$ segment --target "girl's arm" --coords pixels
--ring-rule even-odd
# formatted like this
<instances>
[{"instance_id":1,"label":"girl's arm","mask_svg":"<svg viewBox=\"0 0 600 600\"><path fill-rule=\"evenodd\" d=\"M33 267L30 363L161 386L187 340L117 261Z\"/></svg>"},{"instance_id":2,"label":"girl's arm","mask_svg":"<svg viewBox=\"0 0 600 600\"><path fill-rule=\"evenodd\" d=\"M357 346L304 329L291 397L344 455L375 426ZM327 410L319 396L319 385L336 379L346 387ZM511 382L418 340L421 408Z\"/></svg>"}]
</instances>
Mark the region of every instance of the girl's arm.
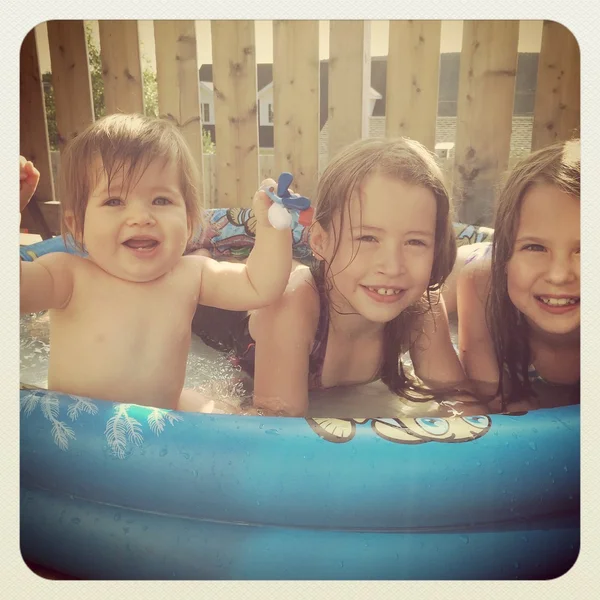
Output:
<instances>
[{"instance_id":1,"label":"girl's arm","mask_svg":"<svg viewBox=\"0 0 600 600\"><path fill-rule=\"evenodd\" d=\"M250 316L250 332L255 342L254 406L288 416L304 416L308 408L309 358L318 322L319 307L315 291L307 285L299 286L295 289L291 284L282 298L269 307L257 311Z\"/></svg>"},{"instance_id":2,"label":"girl's arm","mask_svg":"<svg viewBox=\"0 0 600 600\"><path fill-rule=\"evenodd\" d=\"M482 262L477 261L466 266L459 276L457 286L457 302L459 333L459 355L467 376L472 382L478 392L486 395L495 393L498 383L498 368L492 338L486 322L486 304L489 291L490 267L490 262L487 260Z\"/></svg>"},{"instance_id":3,"label":"girl's arm","mask_svg":"<svg viewBox=\"0 0 600 600\"><path fill-rule=\"evenodd\" d=\"M267 306L280 297L284 291L290 275L292 262L292 237L290 229L278 230L270 225L267 214L272 202L265 193L259 190L255 195L253 205L256 221L255 243L245 264L235 264L205 259L202 266L199 303L206 305L232 310L249 310ZM271 180L267 180L263 184L276 184Z\"/></svg>"},{"instance_id":4,"label":"girl's arm","mask_svg":"<svg viewBox=\"0 0 600 600\"><path fill-rule=\"evenodd\" d=\"M451 341L448 318L443 299L440 294L438 303L432 305L432 310L425 313L421 319L417 319L413 333L410 354L416 375L427 385L431 388L453 386L463 386L466 382L465 374Z\"/></svg>"}]
</instances>

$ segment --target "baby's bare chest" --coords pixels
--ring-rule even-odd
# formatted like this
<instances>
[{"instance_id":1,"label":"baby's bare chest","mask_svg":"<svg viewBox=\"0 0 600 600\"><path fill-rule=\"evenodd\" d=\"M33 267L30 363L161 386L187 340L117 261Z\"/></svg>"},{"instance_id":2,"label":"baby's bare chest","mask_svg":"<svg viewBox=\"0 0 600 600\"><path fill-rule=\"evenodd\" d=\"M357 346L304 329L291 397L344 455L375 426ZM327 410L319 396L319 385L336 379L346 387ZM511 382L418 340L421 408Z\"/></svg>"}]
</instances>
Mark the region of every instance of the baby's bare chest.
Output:
<instances>
[{"instance_id":1,"label":"baby's bare chest","mask_svg":"<svg viewBox=\"0 0 600 600\"><path fill-rule=\"evenodd\" d=\"M192 292L184 283L175 281L153 286L124 284L119 281L88 282L76 288L68 310L55 314L53 329L55 333L62 332L61 337L68 335L85 343L87 347L100 351L107 346L116 355L133 351L142 354L164 352L169 352L173 347L189 341L191 320L193 316L197 301Z\"/></svg>"}]
</instances>

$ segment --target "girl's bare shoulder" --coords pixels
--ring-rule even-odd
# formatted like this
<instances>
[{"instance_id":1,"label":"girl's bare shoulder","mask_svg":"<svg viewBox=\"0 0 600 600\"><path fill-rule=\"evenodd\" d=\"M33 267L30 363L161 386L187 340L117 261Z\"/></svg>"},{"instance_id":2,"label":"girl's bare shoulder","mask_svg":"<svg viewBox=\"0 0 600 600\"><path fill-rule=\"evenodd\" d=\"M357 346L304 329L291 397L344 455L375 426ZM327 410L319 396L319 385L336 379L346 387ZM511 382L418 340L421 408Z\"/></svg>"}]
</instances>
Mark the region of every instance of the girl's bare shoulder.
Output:
<instances>
[{"instance_id":1,"label":"girl's bare shoulder","mask_svg":"<svg viewBox=\"0 0 600 600\"><path fill-rule=\"evenodd\" d=\"M484 295L488 293L491 276L491 248L489 247L476 250L465 264L459 275L459 285L463 290L467 288L478 292L479 295Z\"/></svg>"},{"instance_id":2,"label":"girl's bare shoulder","mask_svg":"<svg viewBox=\"0 0 600 600\"><path fill-rule=\"evenodd\" d=\"M316 283L308 267L301 266L294 269L291 274L285 291L282 298L285 303L292 307L301 309L306 314L316 313L317 318L320 308L320 301Z\"/></svg>"}]
</instances>

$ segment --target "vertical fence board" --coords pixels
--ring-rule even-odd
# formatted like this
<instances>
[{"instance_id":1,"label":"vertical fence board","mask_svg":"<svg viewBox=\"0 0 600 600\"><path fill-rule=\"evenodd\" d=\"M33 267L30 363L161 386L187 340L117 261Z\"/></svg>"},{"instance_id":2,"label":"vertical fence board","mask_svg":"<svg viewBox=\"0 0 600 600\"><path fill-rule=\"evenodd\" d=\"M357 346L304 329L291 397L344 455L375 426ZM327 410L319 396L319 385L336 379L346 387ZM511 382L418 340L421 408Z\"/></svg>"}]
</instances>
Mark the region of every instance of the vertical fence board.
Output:
<instances>
[{"instance_id":1,"label":"vertical fence board","mask_svg":"<svg viewBox=\"0 0 600 600\"><path fill-rule=\"evenodd\" d=\"M80 20L66 21L56 21L49 21L47 25L55 103L59 150L63 151L66 144L80 133L94 121L94 110L90 75L88 65L88 58L84 22Z\"/></svg>"},{"instance_id":2,"label":"vertical fence board","mask_svg":"<svg viewBox=\"0 0 600 600\"><path fill-rule=\"evenodd\" d=\"M39 66L35 33L33 28L25 37L20 50L20 154L33 162L41 175L38 186L30 205L23 216L22 226L34 228L45 238L49 237L51 233L59 231L57 206L55 207L53 220L46 219L43 214L43 202L54 202L54 189L50 164L49 144L46 123L44 98ZM14 171L16 172L16 159Z\"/></svg>"},{"instance_id":3,"label":"vertical fence board","mask_svg":"<svg viewBox=\"0 0 600 600\"><path fill-rule=\"evenodd\" d=\"M454 173L454 198L459 210L458 217L462 222L490 225L493 217L494 192L501 175L508 167L515 90L519 25L519 21L464 21L457 110L456 151Z\"/></svg>"},{"instance_id":4,"label":"vertical fence board","mask_svg":"<svg viewBox=\"0 0 600 600\"><path fill-rule=\"evenodd\" d=\"M319 78L320 78L318 21L275 21L273 25L274 35L273 87L274 91L274 128L275 172L289 171L294 175L293 190L313 199L315 193L318 175L319 123Z\"/></svg>"},{"instance_id":5,"label":"vertical fence board","mask_svg":"<svg viewBox=\"0 0 600 600\"><path fill-rule=\"evenodd\" d=\"M370 21L330 21L330 32L329 87L329 108L328 112L329 128L329 156L333 157L341 148L354 141L368 136L370 76L371 67L370 48Z\"/></svg>"},{"instance_id":6,"label":"vertical fence board","mask_svg":"<svg viewBox=\"0 0 600 600\"><path fill-rule=\"evenodd\" d=\"M100 20L99 26L106 114L121 113L143 113L144 109L141 65L138 34L137 21L109 20Z\"/></svg>"},{"instance_id":7,"label":"vertical fence board","mask_svg":"<svg viewBox=\"0 0 600 600\"><path fill-rule=\"evenodd\" d=\"M258 153L257 84L253 21L211 21L212 30L213 81L215 109L215 129L217 146L216 159L217 166L216 176L218 194L217 205L224 207L248 207L259 184Z\"/></svg>"},{"instance_id":8,"label":"vertical fence board","mask_svg":"<svg viewBox=\"0 0 600 600\"><path fill-rule=\"evenodd\" d=\"M536 150L558 141L580 136L580 53L578 44L572 33L561 24L551 21L545 21L543 26L541 51L539 58L532 139L532 150Z\"/></svg>"},{"instance_id":9,"label":"vertical fence board","mask_svg":"<svg viewBox=\"0 0 600 600\"><path fill-rule=\"evenodd\" d=\"M386 136L406 136L421 142L429 149L434 152L438 98L441 27L441 21L390 21L389 40L389 49L387 66L386 113Z\"/></svg>"},{"instance_id":10,"label":"vertical fence board","mask_svg":"<svg viewBox=\"0 0 600 600\"><path fill-rule=\"evenodd\" d=\"M194 21L165 21L154 21L159 115L174 120L179 126L194 157L201 178L199 190L203 191L203 160L202 127L200 111L199 85L195 27ZM202 196L199 200L204 207L205 202Z\"/></svg>"}]
</instances>

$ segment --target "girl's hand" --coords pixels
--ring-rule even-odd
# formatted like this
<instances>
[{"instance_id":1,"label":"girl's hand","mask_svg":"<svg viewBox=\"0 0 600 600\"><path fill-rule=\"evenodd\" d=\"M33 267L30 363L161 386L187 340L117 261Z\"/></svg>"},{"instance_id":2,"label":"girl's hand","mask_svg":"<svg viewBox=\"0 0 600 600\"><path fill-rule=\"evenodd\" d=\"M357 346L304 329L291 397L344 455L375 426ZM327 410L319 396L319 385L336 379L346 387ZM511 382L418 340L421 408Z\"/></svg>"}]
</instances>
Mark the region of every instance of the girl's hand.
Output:
<instances>
[{"instance_id":1,"label":"girl's hand","mask_svg":"<svg viewBox=\"0 0 600 600\"><path fill-rule=\"evenodd\" d=\"M19 159L20 165L20 212L22 212L31 199L38 185L40 174L31 161L27 161L22 155Z\"/></svg>"}]
</instances>

